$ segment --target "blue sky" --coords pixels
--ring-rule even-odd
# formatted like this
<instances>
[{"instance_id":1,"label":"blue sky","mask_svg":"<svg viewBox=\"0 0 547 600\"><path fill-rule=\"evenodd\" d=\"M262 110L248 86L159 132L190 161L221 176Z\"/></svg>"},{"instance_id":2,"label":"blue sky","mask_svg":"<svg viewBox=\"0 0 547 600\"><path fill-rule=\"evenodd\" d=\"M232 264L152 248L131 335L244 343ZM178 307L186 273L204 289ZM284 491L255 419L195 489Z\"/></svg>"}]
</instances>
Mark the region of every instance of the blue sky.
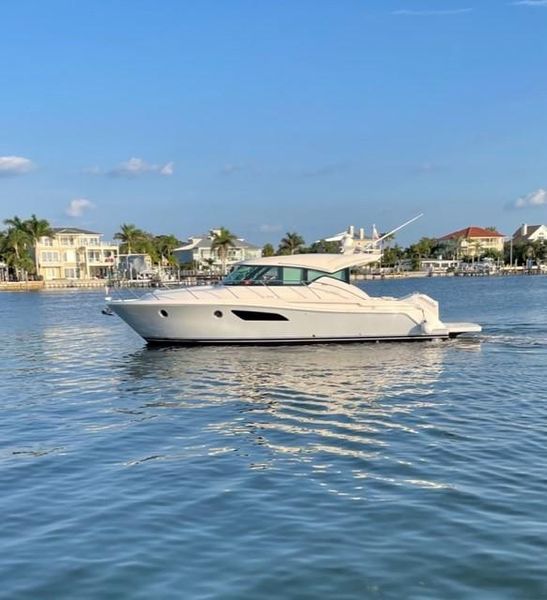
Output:
<instances>
[{"instance_id":1,"label":"blue sky","mask_svg":"<svg viewBox=\"0 0 547 600\"><path fill-rule=\"evenodd\" d=\"M301 232L308 241L335 233L350 224L386 230L422 211L426 215L398 238L404 243L425 235L437 236L469 225L495 226L508 235L522 222L547 222L547 0L231 0L35 1L3 2L0 29L0 218L38 214L54 224L91 228L111 237L122 222L131 222L154 233L173 233L181 238L222 224L255 243L276 242L287 229Z\"/></svg>"}]
</instances>

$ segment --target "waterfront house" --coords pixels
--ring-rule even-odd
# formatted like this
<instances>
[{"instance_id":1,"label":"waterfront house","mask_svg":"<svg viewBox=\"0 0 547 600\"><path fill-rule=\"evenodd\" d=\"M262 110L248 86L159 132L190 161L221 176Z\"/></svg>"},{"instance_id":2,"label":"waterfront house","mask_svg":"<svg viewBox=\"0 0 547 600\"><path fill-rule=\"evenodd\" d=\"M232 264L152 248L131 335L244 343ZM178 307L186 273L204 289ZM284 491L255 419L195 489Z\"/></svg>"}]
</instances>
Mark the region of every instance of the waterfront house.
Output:
<instances>
[{"instance_id":1,"label":"waterfront house","mask_svg":"<svg viewBox=\"0 0 547 600\"><path fill-rule=\"evenodd\" d=\"M118 245L113 242L106 242L102 240L102 234L95 232L72 227L54 227L52 237L40 237L34 248L34 254L38 275L47 281L68 279L73 280L80 280L106 278L118 262Z\"/></svg>"},{"instance_id":2,"label":"waterfront house","mask_svg":"<svg viewBox=\"0 0 547 600\"><path fill-rule=\"evenodd\" d=\"M321 241L330 242L338 242L340 245L340 249L344 248L346 249L353 248L356 252L360 251L370 249L375 241L379 238L379 236L374 225L372 229L372 234L370 238L367 238L364 227L357 230L354 225L350 225L346 230L330 237L325 238L316 242L317 244Z\"/></svg>"},{"instance_id":3,"label":"waterfront house","mask_svg":"<svg viewBox=\"0 0 547 600\"><path fill-rule=\"evenodd\" d=\"M531 225L523 224L514 232L512 239L514 244L531 243L541 241L547 242L547 225Z\"/></svg>"},{"instance_id":4,"label":"waterfront house","mask_svg":"<svg viewBox=\"0 0 547 600\"><path fill-rule=\"evenodd\" d=\"M489 251L494 251L499 253L503 253L504 241L505 236L494 229L490 229L474 226L469 227L450 233L438 239L439 245L446 248L448 252L452 251L452 254L457 257L464 257L477 258Z\"/></svg>"},{"instance_id":5,"label":"waterfront house","mask_svg":"<svg viewBox=\"0 0 547 600\"><path fill-rule=\"evenodd\" d=\"M195 268L199 269L210 268L213 270L220 270L222 266L220 258L217 251L212 249L212 245L215 235L221 230L211 230L209 233L190 237L187 243L178 248L174 249L173 254L179 263L185 265L191 265ZM237 238L234 242L234 246L228 249L227 264L230 265L245 260L249 260L262 257L262 251L260 247L251 244L242 238Z\"/></svg>"}]
</instances>

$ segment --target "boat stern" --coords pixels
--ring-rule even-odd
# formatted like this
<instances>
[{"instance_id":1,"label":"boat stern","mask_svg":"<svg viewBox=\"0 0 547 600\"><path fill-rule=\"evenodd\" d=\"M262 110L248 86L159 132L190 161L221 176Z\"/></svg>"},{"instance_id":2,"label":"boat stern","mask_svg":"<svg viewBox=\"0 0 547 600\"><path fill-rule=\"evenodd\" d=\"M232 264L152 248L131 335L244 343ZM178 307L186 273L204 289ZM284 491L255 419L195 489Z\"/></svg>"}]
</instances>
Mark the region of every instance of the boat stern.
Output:
<instances>
[{"instance_id":1,"label":"boat stern","mask_svg":"<svg viewBox=\"0 0 547 600\"><path fill-rule=\"evenodd\" d=\"M448 330L448 334L451 339L463 334L478 333L482 332L482 327L479 325L474 323L458 322L454 322L450 323L445 323L445 325Z\"/></svg>"}]
</instances>

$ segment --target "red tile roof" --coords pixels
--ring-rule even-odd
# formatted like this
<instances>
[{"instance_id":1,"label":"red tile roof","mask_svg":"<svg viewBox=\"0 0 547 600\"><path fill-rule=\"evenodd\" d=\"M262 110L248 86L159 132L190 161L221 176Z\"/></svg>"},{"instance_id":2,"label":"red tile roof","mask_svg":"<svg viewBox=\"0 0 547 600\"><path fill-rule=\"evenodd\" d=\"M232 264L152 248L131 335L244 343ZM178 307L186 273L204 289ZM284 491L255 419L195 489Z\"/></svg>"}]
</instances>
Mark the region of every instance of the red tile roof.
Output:
<instances>
[{"instance_id":1,"label":"red tile roof","mask_svg":"<svg viewBox=\"0 0 547 600\"><path fill-rule=\"evenodd\" d=\"M504 237L504 235L496 231L493 231L479 227L471 226L448 234L440 238L440 240L446 240L462 238L467 239L471 238L500 237Z\"/></svg>"}]
</instances>

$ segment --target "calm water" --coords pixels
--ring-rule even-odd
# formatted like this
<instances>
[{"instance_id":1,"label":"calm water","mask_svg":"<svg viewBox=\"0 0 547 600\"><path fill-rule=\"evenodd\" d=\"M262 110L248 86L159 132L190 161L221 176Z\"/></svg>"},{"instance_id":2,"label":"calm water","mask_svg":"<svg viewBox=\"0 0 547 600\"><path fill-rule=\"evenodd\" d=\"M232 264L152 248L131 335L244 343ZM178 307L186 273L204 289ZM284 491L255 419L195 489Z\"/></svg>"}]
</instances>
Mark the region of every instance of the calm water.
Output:
<instances>
[{"instance_id":1,"label":"calm water","mask_svg":"<svg viewBox=\"0 0 547 600\"><path fill-rule=\"evenodd\" d=\"M419 289L439 299L445 319L482 322L485 334L478 340L415 344L334 345L267 348L222 347L149 349L118 318L101 316L102 294L91 292L4 293L0 295L0 515L0 596L7 598L163 598L294 599L426 598L547 599L547 277L522 277L501 279L440 279L370 282L365 286L373 295L405 294Z\"/></svg>"}]
</instances>

